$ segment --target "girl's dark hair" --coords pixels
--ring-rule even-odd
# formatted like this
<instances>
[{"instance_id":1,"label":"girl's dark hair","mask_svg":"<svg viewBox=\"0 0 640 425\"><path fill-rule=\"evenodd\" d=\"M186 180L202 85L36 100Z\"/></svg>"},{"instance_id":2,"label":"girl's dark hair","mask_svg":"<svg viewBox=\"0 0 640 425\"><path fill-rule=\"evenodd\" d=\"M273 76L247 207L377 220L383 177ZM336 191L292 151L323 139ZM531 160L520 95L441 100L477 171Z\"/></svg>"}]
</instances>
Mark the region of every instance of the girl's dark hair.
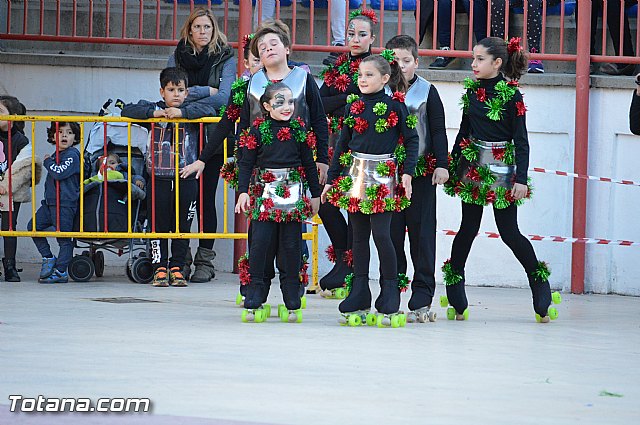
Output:
<instances>
[{"instance_id":1,"label":"girl's dark hair","mask_svg":"<svg viewBox=\"0 0 640 425\"><path fill-rule=\"evenodd\" d=\"M250 51L256 58L260 58L258 47L259 40L266 35L271 33L275 34L279 37L285 48L290 48L291 45L289 28L285 23L280 20L268 20L262 22L260 26L256 30L250 44Z\"/></svg>"},{"instance_id":2,"label":"girl's dark hair","mask_svg":"<svg viewBox=\"0 0 640 425\"><path fill-rule=\"evenodd\" d=\"M26 115L26 108L16 97L7 95L0 96L0 101L7 109L10 115ZM23 121L13 121L12 124L12 128L24 134L25 122Z\"/></svg>"},{"instance_id":3,"label":"girl's dark hair","mask_svg":"<svg viewBox=\"0 0 640 425\"><path fill-rule=\"evenodd\" d=\"M371 62L382 75L388 74L390 77L388 84L392 91L406 92L408 88L408 84L402 72L398 63L394 60L391 64L383 57L379 55L371 55L362 60L361 64Z\"/></svg>"},{"instance_id":4,"label":"girl's dark hair","mask_svg":"<svg viewBox=\"0 0 640 425\"><path fill-rule=\"evenodd\" d=\"M273 83L266 86L265 91L260 98L260 106L262 111L265 115L269 112L264 108L263 103L268 103L272 100L274 95L279 91L286 89L291 91L290 87L285 84L286 83L281 82Z\"/></svg>"},{"instance_id":5,"label":"girl's dark hair","mask_svg":"<svg viewBox=\"0 0 640 425\"><path fill-rule=\"evenodd\" d=\"M76 122L66 122L62 121L60 122L56 122L52 121L50 126L47 130L47 142L54 145L56 144L56 125L57 123L59 128L65 125L69 125L70 129L71 129L75 136L75 140L74 145L79 144L80 142L80 125Z\"/></svg>"},{"instance_id":6,"label":"girl's dark hair","mask_svg":"<svg viewBox=\"0 0 640 425\"><path fill-rule=\"evenodd\" d=\"M511 53L509 53L508 44L505 40L497 37L488 37L479 41L477 44L486 48L488 53L495 59L499 58L502 59L502 65L500 71L508 78L512 80L519 80L522 75L527 71L528 57L525 51L519 46L521 48L514 48Z\"/></svg>"}]
</instances>

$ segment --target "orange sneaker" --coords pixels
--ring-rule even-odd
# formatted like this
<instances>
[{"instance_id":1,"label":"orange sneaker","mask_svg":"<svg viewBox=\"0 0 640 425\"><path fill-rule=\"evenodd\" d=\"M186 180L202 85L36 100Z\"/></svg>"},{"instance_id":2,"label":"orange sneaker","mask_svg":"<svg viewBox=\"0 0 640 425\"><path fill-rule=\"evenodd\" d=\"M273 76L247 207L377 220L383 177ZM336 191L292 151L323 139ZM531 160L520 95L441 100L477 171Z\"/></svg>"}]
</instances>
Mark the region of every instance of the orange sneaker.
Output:
<instances>
[{"instance_id":1,"label":"orange sneaker","mask_svg":"<svg viewBox=\"0 0 640 425\"><path fill-rule=\"evenodd\" d=\"M169 278L167 274L167 269L164 267L158 267L155 271L153 279L153 286L158 287L165 287L169 286Z\"/></svg>"},{"instance_id":2,"label":"orange sneaker","mask_svg":"<svg viewBox=\"0 0 640 425\"><path fill-rule=\"evenodd\" d=\"M182 268L178 267L172 267L170 270L170 282L169 282L171 286L180 287L184 287L188 286L186 279L184 278Z\"/></svg>"}]
</instances>

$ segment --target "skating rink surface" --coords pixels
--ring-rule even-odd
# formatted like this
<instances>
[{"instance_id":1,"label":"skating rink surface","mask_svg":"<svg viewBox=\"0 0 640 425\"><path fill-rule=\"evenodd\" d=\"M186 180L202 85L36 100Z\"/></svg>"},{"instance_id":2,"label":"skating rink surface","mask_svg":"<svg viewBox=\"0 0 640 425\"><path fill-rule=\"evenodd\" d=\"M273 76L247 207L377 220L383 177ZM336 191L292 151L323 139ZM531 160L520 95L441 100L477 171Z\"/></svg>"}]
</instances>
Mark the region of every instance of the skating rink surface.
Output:
<instances>
[{"instance_id":1,"label":"skating rink surface","mask_svg":"<svg viewBox=\"0 0 640 425\"><path fill-rule=\"evenodd\" d=\"M469 287L470 321L446 321L445 309L435 305L439 317L436 323L410 324L401 329L353 328L338 326L338 302L309 294L302 324L281 323L276 316L265 323L241 323L235 299L238 290L237 275L220 273L213 282L181 288L160 288L130 283L122 275L121 268L107 269L103 278L86 283L39 285L35 265L22 273L24 283L0 283L0 424L127 424L183 424L187 425L298 424L640 424L640 299L631 297L563 294L559 320L548 324L535 323L529 290ZM109 398L143 397L152 399L152 413L101 414L95 413L11 413L9 395L56 397ZM124 297L153 302L109 303L95 299ZM274 285L269 299L275 310L281 298L278 286ZM434 305L445 287L438 285ZM371 285L375 298L379 290L375 280ZM410 294L403 294L404 309Z\"/></svg>"}]
</instances>

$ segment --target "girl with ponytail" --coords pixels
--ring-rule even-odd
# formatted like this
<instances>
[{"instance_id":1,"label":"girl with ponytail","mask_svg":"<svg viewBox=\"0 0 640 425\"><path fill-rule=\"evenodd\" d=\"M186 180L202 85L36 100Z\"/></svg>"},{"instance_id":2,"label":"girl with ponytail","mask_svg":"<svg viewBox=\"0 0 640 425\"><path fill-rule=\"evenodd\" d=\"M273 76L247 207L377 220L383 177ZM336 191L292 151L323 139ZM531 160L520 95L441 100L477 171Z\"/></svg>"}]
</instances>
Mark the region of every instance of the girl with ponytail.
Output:
<instances>
[{"instance_id":1,"label":"girl with ponytail","mask_svg":"<svg viewBox=\"0 0 640 425\"><path fill-rule=\"evenodd\" d=\"M445 190L449 195L461 197L462 203L462 223L452 245L451 258L444 263L443 270L447 297L441 297L442 306L451 305L447 312L448 319L464 320L468 318L468 304L464 288L465 282L464 267L474 239L479 230L484 206L492 205L495 219L502 240L509 247L523 267L527 275L533 296L533 305L537 322L546 322L557 317L556 308L549 308L552 301L560 302L559 295L551 294L548 278L550 274L547 264L538 260L531 244L519 231L517 219L517 209L531 194L527 173L529 165L529 146L526 125L526 108L518 88L518 80L527 68L527 58L520 43L520 38L512 38L509 42L495 37L489 37L482 40L474 47L472 67L476 79L465 78L464 82L465 92L462 98L463 117L452 153L451 179L445 184Z\"/></svg>"}]
</instances>

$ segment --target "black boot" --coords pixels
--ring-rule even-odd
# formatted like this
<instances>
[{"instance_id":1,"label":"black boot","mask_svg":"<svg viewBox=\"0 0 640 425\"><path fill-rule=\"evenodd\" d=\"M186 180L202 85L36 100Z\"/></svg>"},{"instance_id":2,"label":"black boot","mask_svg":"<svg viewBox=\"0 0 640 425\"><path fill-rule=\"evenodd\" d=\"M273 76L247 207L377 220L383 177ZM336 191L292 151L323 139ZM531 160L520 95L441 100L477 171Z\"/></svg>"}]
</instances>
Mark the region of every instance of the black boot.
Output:
<instances>
[{"instance_id":1,"label":"black boot","mask_svg":"<svg viewBox=\"0 0 640 425\"><path fill-rule=\"evenodd\" d=\"M534 272L528 273L528 277L529 283L532 293L534 311L542 320L548 317L548 309L552 302L552 296L548 279L550 272L545 262L539 262L537 268Z\"/></svg>"},{"instance_id":2,"label":"black boot","mask_svg":"<svg viewBox=\"0 0 640 425\"><path fill-rule=\"evenodd\" d=\"M371 294L369 286L369 280L368 276L355 276L352 281L352 285L349 293L346 299L343 300L339 305L339 311L342 313L348 313L358 311L370 310L371 306Z\"/></svg>"},{"instance_id":3,"label":"black boot","mask_svg":"<svg viewBox=\"0 0 640 425\"><path fill-rule=\"evenodd\" d=\"M348 263L350 255L350 250L335 249L336 263L330 272L322 278L320 279L319 284L323 290L329 290L339 288L343 286L347 275L353 272L353 268Z\"/></svg>"},{"instance_id":4,"label":"black boot","mask_svg":"<svg viewBox=\"0 0 640 425\"><path fill-rule=\"evenodd\" d=\"M301 311L302 304L300 294L300 283L294 280L288 280L287 282L280 284L283 298L285 304L280 306L278 310L279 316L282 322L299 323L302 321L302 309Z\"/></svg>"},{"instance_id":5,"label":"black boot","mask_svg":"<svg viewBox=\"0 0 640 425\"><path fill-rule=\"evenodd\" d=\"M400 302L400 289L398 285L398 278L393 279L381 279L381 291L378 312L384 314L393 314L399 312Z\"/></svg>"},{"instance_id":6,"label":"black boot","mask_svg":"<svg viewBox=\"0 0 640 425\"><path fill-rule=\"evenodd\" d=\"M466 296L464 271L455 270L451 265L450 261L448 259L442 268L444 276L445 286L447 295L445 299L441 299L441 306L445 307L450 304L454 311L448 310L447 313L447 318L450 320L464 320L468 319L468 301Z\"/></svg>"},{"instance_id":7,"label":"black boot","mask_svg":"<svg viewBox=\"0 0 640 425\"><path fill-rule=\"evenodd\" d=\"M14 258L11 259L5 258L2 259L4 269L5 277L5 281L10 282L19 282L21 281L20 277L16 268L16 262Z\"/></svg>"},{"instance_id":8,"label":"black boot","mask_svg":"<svg viewBox=\"0 0 640 425\"><path fill-rule=\"evenodd\" d=\"M244 302L244 309L257 309L263 304L264 292L264 283L261 281L256 281L252 280L246 287L246 294Z\"/></svg>"},{"instance_id":9,"label":"black boot","mask_svg":"<svg viewBox=\"0 0 640 425\"><path fill-rule=\"evenodd\" d=\"M412 294L410 299L408 305L409 310L414 311L429 306L431 306L432 302L433 295L431 292L431 288L428 287L426 283L422 282L417 282L413 281L411 286L412 290Z\"/></svg>"}]
</instances>

